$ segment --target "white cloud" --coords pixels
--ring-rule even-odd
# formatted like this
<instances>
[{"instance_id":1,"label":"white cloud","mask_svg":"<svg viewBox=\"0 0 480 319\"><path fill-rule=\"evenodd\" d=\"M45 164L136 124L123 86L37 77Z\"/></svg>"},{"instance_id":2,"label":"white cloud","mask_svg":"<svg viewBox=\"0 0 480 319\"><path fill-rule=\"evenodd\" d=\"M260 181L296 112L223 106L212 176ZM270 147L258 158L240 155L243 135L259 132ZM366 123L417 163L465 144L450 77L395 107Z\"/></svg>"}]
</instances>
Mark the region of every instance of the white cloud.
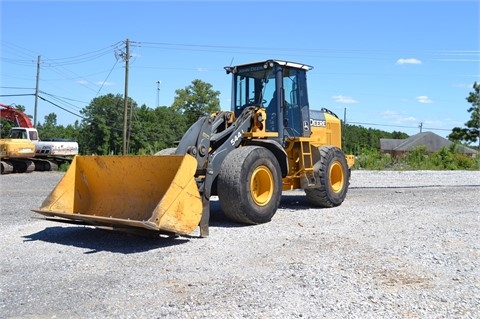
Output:
<instances>
[{"instance_id":1,"label":"white cloud","mask_svg":"<svg viewBox=\"0 0 480 319\"><path fill-rule=\"evenodd\" d=\"M405 117L400 117L398 120L398 121L403 122L418 122L418 119L412 116L409 116Z\"/></svg>"},{"instance_id":2,"label":"white cloud","mask_svg":"<svg viewBox=\"0 0 480 319\"><path fill-rule=\"evenodd\" d=\"M359 102L351 97L340 95L330 97L336 102L339 103L350 104L357 103Z\"/></svg>"},{"instance_id":3,"label":"white cloud","mask_svg":"<svg viewBox=\"0 0 480 319\"><path fill-rule=\"evenodd\" d=\"M454 86L452 87L461 88L473 88L473 84L475 83L466 84L468 83L456 83L452 85Z\"/></svg>"},{"instance_id":4,"label":"white cloud","mask_svg":"<svg viewBox=\"0 0 480 319\"><path fill-rule=\"evenodd\" d=\"M88 82L84 80L79 80L75 82L79 84L82 85L86 85Z\"/></svg>"},{"instance_id":5,"label":"white cloud","mask_svg":"<svg viewBox=\"0 0 480 319\"><path fill-rule=\"evenodd\" d=\"M417 96L416 99L419 103L433 103L433 101L432 100L427 97L429 96Z\"/></svg>"},{"instance_id":6,"label":"white cloud","mask_svg":"<svg viewBox=\"0 0 480 319\"><path fill-rule=\"evenodd\" d=\"M422 61L419 60L415 58L411 58L403 59L405 58L401 58L396 61L396 64L422 64Z\"/></svg>"},{"instance_id":7,"label":"white cloud","mask_svg":"<svg viewBox=\"0 0 480 319\"><path fill-rule=\"evenodd\" d=\"M430 127L439 128L445 128L450 129L454 127L460 127L464 126L464 121L455 120L450 118L443 118L439 119L431 120L426 120L424 124Z\"/></svg>"},{"instance_id":8,"label":"white cloud","mask_svg":"<svg viewBox=\"0 0 480 319\"><path fill-rule=\"evenodd\" d=\"M387 110L387 111L382 112L382 114L383 116L388 118L389 117L393 117L398 115L398 112L392 111Z\"/></svg>"},{"instance_id":9,"label":"white cloud","mask_svg":"<svg viewBox=\"0 0 480 319\"><path fill-rule=\"evenodd\" d=\"M417 123L419 120L412 116L407 116L394 111L384 111L382 114L383 118L387 119L391 121L396 124L404 124Z\"/></svg>"},{"instance_id":10,"label":"white cloud","mask_svg":"<svg viewBox=\"0 0 480 319\"><path fill-rule=\"evenodd\" d=\"M100 82L96 82L96 84L102 86L102 85L105 86L113 86L116 84L113 82L108 82L104 81L106 82L98 81Z\"/></svg>"},{"instance_id":11,"label":"white cloud","mask_svg":"<svg viewBox=\"0 0 480 319\"><path fill-rule=\"evenodd\" d=\"M209 70L206 68L200 67L196 69L198 70L196 71L201 72L206 72Z\"/></svg>"}]
</instances>

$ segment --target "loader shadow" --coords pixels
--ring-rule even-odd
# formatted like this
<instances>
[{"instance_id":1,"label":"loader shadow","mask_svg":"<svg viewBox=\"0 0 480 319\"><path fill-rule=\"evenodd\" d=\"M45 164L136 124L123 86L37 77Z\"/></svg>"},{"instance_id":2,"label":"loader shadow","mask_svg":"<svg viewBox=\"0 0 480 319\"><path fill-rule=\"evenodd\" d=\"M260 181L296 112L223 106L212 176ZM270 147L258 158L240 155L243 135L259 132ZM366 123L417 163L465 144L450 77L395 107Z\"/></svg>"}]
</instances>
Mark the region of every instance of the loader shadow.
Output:
<instances>
[{"instance_id":1,"label":"loader shadow","mask_svg":"<svg viewBox=\"0 0 480 319\"><path fill-rule=\"evenodd\" d=\"M309 209L313 207L308 201L306 196L304 193L296 192L294 193L282 196L282 197L279 208L290 209Z\"/></svg>"},{"instance_id":2,"label":"loader shadow","mask_svg":"<svg viewBox=\"0 0 480 319\"><path fill-rule=\"evenodd\" d=\"M227 228L254 227L252 225L248 225L231 221L224 213L221 208L219 200L212 200L210 203L210 227ZM289 210L299 210L312 208L312 205L308 201L304 193L297 192L293 192L286 195L282 195L281 201L278 209L280 210L284 209ZM277 211L276 215L277 214L281 213L281 211Z\"/></svg>"},{"instance_id":3,"label":"loader shadow","mask_svg":"<svg viewBox=\"0 0 480 319\"><path fill-rule=\"evenodd\" d=\"M41 231L28 235L23 236L24 242L39 241L58 244L66 246L73 246L78 248L89 249L84 254L91 254L104 251L109 252L125 254L130 254L139 253L151 250L164 248L187 243L194 238L198 238L198 235L184 235L173 237L162 236L148 237L140 235L101 229L88 226L76 225L64 225L48 227ZM247 225L231 221L223 212L218 200L212 200L210 204L210 220L209 224L210 228L229 228L252 227L254 225ZM283 195L280 204L279 209L307 209L310 207L307 202L304 195Z\"/></svg>"},{"instance_id":4,"label":"loader shadow","mask_svg":"<svg viewBox=\"0 0 480 319\"><path fill-rule=\"evenodd\" d=\"M160 237L152 238L125 233L88 227L78 226L55 226L46 228L43 230L29 235L23 236L25 242L36 241L40 241L86 249L89 250L84 254L90 254L104 251L117 253L128 254L139 253L151 250L168 247L185 243L189 241L187 238Z\"/></svg>"}]
</instances>

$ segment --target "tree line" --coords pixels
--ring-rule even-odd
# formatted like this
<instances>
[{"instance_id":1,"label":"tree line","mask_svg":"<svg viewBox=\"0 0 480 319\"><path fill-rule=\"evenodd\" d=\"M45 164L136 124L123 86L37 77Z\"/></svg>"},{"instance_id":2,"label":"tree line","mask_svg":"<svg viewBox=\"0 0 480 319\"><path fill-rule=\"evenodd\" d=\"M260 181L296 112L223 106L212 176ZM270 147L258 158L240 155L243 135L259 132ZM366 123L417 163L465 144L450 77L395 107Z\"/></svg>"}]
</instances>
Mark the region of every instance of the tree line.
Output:
<instances>
[{"instance_id":1,"label":"tree line","mask_svg":"<svg viewBox=\"0 0 480 319\"><path fill-rule=\"evenodd\" d=\"M144 104L140 106L132 99L128 99L128 108L127 153L139 155L154 154L160 150L175 146L189 127L200 117L220 110L219 91L213 90L212 85L197 79L183 89L176 90L173 104L169 106L159 106L155 108L150 108ZM90 104L80 111L83 118L73 124L65 126L57 124L57 116L54 112L47 115L43 123L37 123L36 127L41 139L58 138L64 138L74 140L79 143L79 152L83 155L114 155L123 153L124 97L120 94L109 94L92 99ZM380 138L401 139L407 138L408 134L398 131L390 132L353 125L344 125L342 139L345 152L358 155L366 150L380 150ZM474 83L473 90L466 99L472 105L468 110L471 114L471 119L465 123L465 128L454 128L449 136L452 141L463 142L475 142L479 137L480 84ZM1 136L5 137L13 124L1 119ZM18 106L20 110L25 111L24 107Z\"/></svg>"},{"instance_id":2,"label":"tree line","mask_svg":"<svg viewBox=\"0 0 480 319\"><path fill-rule=\"evenodd\" d=\"M201 116L215 112L220 111L219 91L213 90L212 85L197 79L183 89L176 90L173 104L169 106L162 106L151 108L144 104L139 106L133 99L128 98L127 127L127 153L140 155L154 154L159 150L175 146L175 142L179 141L188 128ZM123 153L124 108L124 99L122 94L108 94L93 99L90 104L84 107L80 112L82 119L66 126L57 124L57 115L53 113L48 114L45 118L43 123L39 122L36 126L41 139L60 138L69 139L79 142L79 153L83 155L115 155ZM1 118L1 138L7 137L9 131L15 124ZM26 108L20 105L16 107L24 113Z\"/></svg>"}]
</instances>

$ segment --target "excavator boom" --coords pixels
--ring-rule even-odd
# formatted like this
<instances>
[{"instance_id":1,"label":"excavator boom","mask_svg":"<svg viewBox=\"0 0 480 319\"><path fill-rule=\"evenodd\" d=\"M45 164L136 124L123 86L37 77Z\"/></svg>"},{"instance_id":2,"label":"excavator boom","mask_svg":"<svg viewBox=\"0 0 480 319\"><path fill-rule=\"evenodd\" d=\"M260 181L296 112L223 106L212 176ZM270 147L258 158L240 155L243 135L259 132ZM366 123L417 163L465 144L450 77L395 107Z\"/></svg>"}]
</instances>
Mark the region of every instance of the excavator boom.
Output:
<instances>
[{"instance_id":1,"label":"excavator boom","mask_svg":"<svg viewBox=\"0 0 480 319\"><path fill-rule=\"evenodd\" d=\"M19 110L16 109L8 105L2 104L0 102L0 118L3 118L15 123L18 127L32 128L34 127L29 117L25 114Z\"/></svg>"}]
</instances>

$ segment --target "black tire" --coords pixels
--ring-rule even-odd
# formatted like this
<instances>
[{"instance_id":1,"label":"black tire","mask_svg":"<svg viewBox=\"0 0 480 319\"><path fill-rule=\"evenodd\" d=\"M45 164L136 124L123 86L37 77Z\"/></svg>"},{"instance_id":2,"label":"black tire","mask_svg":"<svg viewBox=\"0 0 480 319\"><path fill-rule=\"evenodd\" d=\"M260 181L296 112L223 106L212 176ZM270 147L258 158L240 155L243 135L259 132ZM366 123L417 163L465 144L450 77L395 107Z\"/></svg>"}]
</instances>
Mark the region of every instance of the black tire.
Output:
<instances>
[{"instance_id":1,"label":"black tire","mask_svg":"<svg viewBox=\"0 0 480 319\"><path fill-rule=\"evenodd\" d=\"M328 208L338 206L343 203L346 196L349 184L349 171L344 153L340 148L329 146L319 148L320 154L320 160L314 165L315 177L320 179L321 186L317 188L313 188L305 189L306 196L310 203L316 206Z\"/></svg>"},{"instance_id":2,"label":"black tire","mask_svg":"<svg viewBox=\"0 0 480 319\"><path fill-rule=\"evenodd\" d=\"M266 148L259 146L245 146L234 150L226 156L222 164L218 177L217 185L220 204L223 211L228 218L234 221L247 224L259 224L269 222L276 212L280 203L282 192L282 182L280 166L275 156Z\"/></svg>"}]
</instances>

